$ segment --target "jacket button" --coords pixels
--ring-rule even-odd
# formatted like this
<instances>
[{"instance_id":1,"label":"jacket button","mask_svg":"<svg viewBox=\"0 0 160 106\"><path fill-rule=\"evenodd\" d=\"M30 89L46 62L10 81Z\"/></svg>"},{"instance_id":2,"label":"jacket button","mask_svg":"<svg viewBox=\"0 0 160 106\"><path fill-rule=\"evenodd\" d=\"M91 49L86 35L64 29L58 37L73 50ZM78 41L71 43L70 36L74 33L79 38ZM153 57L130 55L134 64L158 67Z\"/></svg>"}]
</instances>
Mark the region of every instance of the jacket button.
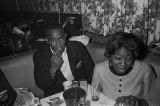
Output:
<instances>
[{"instance_id":1,"label":"jacket button","mask_svg":"<svg viewBox=\"0 0 160 106\"><path fill-rule=\"evenodd\" d=\"M120 87L123 85L119 84Z\"/></svg>"},{"instance_id":2,"label":"jacket button","mask_svg":"<svg viewBox=\"0 0 160 106\"><path fill-rule=\"evenodd\" d=\"M121 92L121 90L118 90L118 92Z\"/></svg>"}]
</instances>

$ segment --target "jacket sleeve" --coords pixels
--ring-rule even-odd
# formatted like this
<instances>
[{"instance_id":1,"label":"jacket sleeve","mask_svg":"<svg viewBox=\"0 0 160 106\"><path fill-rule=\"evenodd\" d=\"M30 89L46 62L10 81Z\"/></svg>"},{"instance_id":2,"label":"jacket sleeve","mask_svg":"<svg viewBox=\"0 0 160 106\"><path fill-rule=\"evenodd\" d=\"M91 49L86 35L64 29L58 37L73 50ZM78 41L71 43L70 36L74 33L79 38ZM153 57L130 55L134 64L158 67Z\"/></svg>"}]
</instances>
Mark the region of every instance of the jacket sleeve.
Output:
<instances>
[{"instance_id":1,"label":"jacket sleeve","mask_svg":"<svg viewBox=\"0 0 160 106\"><path fill-rule=\"evenodd\" d=\"M52 79L51 75L49 69L50 71L50 63L48 59L44 54L44 56L40 55L37 51L33 56L34 68L34 77L36 85L43 90L47 89L50 85L51 86L54 81L54 79Z\"/></svg>"},{"instance_id":2,"label":"jacket sleeve","mask_svg":"<svg viewBox=\"0 0 160 106\"><path fill-rule=\"evenodd\" d=\"M84 74L85 78L87 78L88 83L91 84L92 79L93 71L95 65L86 47L86 45L85 47L82 43L81 45L81 49L79 49L81 53L83 65Z\"/></svg>"}]
</instances>

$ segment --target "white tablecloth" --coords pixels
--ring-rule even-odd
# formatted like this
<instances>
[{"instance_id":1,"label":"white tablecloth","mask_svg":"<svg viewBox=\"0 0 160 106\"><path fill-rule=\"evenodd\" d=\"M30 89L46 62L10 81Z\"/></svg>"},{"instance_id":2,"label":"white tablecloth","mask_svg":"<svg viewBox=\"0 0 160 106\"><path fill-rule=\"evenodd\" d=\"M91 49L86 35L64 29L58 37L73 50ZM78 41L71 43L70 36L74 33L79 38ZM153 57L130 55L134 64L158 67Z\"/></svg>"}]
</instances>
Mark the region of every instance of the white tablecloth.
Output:
<instances>
[{"instance_id":1,"label":"white tablecloth","mask_svg":"<svg viewBox=\"0 0 160 106\"><path fill-rule=\"evenodd\" d=\"M97 101L92 101L91 99L90 86L88 86L88 89L87 96L86 100L90 102L90 106L113 106L115 103L115 101L107 97L101 93L100 95L100 99ZM63 92L47 97L41 99L40 102L42 105L43 106L48 106L50 105L46 102L49 101L51 98L58 97L61 99L65 99L63 97ZM64 102L60 105L58 106L66 106L65 102Z\"/></svg>"}]
</instances>

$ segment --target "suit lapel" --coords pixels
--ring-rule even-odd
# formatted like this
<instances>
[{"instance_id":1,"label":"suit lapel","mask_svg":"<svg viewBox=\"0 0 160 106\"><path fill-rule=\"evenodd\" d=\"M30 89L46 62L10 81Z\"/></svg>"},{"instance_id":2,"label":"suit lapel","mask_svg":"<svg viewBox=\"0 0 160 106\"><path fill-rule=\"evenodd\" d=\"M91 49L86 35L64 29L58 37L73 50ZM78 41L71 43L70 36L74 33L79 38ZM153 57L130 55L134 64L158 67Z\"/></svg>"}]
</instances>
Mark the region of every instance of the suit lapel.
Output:
<instances>
[{"instance_id":1,"label":"suit lapel","mask_svg":"<svg viewBox=\"0 0 160 106\"><path fill-rule=\"evenodd\" d=\"M67 53L70 67L73 77L75 78L75 70L74 72L75 68L75 60L73 55L72 54L72 50L71 49L67 47Z\"/></svg>"}]
</instances>

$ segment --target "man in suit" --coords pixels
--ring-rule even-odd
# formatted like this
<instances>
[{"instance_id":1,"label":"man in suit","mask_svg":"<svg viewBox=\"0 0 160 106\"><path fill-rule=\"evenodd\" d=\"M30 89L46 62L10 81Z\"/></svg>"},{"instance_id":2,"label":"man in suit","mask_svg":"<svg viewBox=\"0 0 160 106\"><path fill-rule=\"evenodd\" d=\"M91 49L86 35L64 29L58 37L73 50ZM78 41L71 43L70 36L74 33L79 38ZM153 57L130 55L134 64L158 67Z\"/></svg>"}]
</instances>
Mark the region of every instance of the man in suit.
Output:
<instances>
[{"instance_id":1,"label":"man in suit","mask_svg":"<svg viewBox=\"0 0 160 106\"><path fill-rule=\"evenodd\" d=\"M66 41L66 35L64 30L61 26L57 25L48 25L46 28L46 40L48 44L44 47L36 52L33 56L34 66L34 76L36 85L44 91L44 96L48 96L62 91L64 90L63 86L63 82L67 81L71 81L75 80L78 81L82 79L87 79L87 83L91 83L92 79L94 64L89 53L86 48L82 43L75 41Z\"/></svg>"}]
</instances>

